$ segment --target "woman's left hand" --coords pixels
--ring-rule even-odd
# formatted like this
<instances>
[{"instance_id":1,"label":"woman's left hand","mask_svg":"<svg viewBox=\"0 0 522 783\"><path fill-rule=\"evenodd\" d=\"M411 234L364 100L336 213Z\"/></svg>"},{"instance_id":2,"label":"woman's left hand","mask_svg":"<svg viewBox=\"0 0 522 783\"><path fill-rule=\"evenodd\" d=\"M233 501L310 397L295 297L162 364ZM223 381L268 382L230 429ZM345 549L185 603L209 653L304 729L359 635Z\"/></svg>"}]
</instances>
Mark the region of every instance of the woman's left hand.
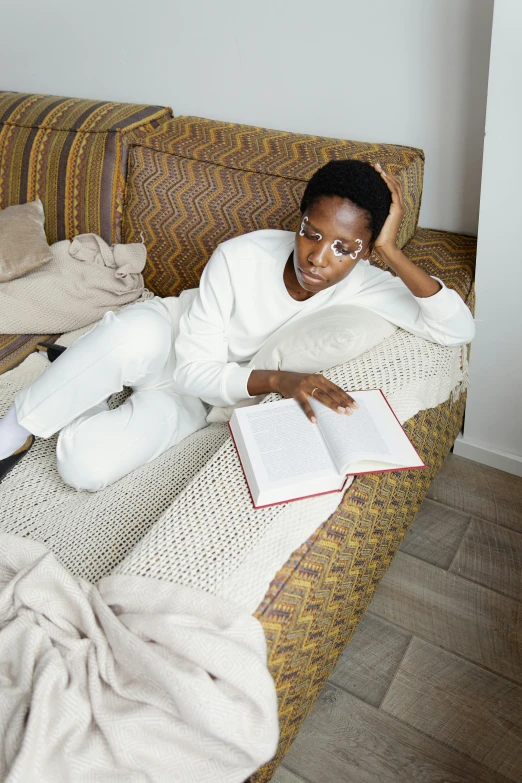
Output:
<instances>
[{"instance_id":1,"label":"woman's left hand","mask_svg":"<svg viewBox=\"0 0 522 783\"><path fill-rule=\"evenodd\" d=\"M385 222L379 235L375 241L373 249L380 255L381 250L385 256L387 250L396 248L397 237L405 212L401 182L391 174L384 171L380 163L373 164L374 168L381 176L386 183L390 191L392 197L392 201L389 214Z\"/></svg>"}]
</instances>

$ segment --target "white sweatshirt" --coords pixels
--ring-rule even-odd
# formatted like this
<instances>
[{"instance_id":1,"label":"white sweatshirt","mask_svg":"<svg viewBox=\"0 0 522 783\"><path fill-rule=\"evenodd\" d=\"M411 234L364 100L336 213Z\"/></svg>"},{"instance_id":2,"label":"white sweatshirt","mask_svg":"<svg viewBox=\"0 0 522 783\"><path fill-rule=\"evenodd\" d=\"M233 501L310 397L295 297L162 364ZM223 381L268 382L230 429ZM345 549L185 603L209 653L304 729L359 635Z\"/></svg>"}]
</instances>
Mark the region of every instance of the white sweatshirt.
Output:
<instances>
[{"instance_id":1,"label":"white sweatshirt","mask_svg":"<svg viewBox=\"0 0 522 783\"><path fill-rule=\"evenodd\" d=\"M475 334L474 318L460 296L437 279L443 285L439 292L427 298L416 298L398 277L371 265L368 260L360 260L348 276L336 285L319 292L303 302L295 301L287 291L283 279L284 267L294 246L295 233L278 230L261 230L234 238L219 245L204 269L197 295L179 297L182 311L184 297L188 305L179 322L179 331L174 346L176 363L174 373L174 382L180 393L197 397L212 405L230 405L248 397L247 384L252 369L245 366L272 334L287 322L333 305L352 304L369 309L409 332L442 345L454 346L469 343ZM168 308L169 298L162 300Z\"/></svg>"}]
</instances>

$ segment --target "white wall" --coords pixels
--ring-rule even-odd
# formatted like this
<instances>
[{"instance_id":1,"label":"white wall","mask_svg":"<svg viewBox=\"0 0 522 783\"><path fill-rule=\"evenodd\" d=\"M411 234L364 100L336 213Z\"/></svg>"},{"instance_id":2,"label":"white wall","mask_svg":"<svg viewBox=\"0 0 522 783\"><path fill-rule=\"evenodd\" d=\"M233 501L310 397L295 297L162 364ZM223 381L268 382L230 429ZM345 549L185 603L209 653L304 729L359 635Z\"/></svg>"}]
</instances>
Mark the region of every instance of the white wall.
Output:
<instances>
[{"instance_id":1,"label":"white wall","mask_svg":"<svg viewBox=\"0 0 522 783\"><path fill-rule=\"evenodd\" d=\"M471 349L471 387L468 394L464 434L455 444L455 453L522 476L522 243L521 236L522 214L522 162L518 152L522 135L522 51L520 44L522 25L522 5L519 0L495 0L489 83L479 228L476 282L477 298L477 335Z\"/></svg>"},{"instance_id":2,"label":"white wall","mask_svg":"<svg viewBox=\"0 0 522 783\"><path fill-rule=\"evenodd\" d=\"M427 157L421 225L476 234L492 8L493 0L285 0L33 0L10 0L1 4L2 44L0 51L0 82L3 89L115 100L170 104L177 114L193 114L269 127L367 141L395 142L424 148Z\"/></svg>"}]
</instances>

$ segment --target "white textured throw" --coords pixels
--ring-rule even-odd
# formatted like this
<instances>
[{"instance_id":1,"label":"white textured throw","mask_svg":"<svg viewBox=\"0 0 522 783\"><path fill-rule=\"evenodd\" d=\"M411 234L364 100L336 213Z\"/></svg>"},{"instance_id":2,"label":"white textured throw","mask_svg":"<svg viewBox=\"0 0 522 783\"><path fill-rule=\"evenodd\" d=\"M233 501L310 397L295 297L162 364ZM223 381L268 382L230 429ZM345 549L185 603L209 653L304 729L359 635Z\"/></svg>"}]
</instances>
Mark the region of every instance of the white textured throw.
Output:
<instances>
[{"instance_id":1,"label":"white textured throw","mask_svg":"<svg viewBox=\"0 0 522 783\"><path fill-rule=\"evenodd\" d=\"M0 290L0 334L47 334L73 330L97 322L108 310L115 310L138 299L144 290L144 282L141 273L146 263L146 249L144 244L138 243L109 245L95 234L78 235L73 241L64 240L51 246L52 258L48 263L18 278L2 283Z\"/></svg>"},{"instance_id":2,"label":"white textured throw","mask_svg":"<svg viewBox=\"0 0 522 783\"><path fill-rule=\"evenodd\" d=\"M41 543L0 534L0 665L2 694L0 702L0 779L9 783L73 783L77 781L144 783L240 783L275 754L278 738L277 694L266 664L266 642L261 624L238 606L195 589L141 577L115 576L104 579L96 587L71 575Z\"/></svg>"},{"instance_id":3,"label":"white textured throw","mask_svg":"<svg viewBox=\"0 0 522 783\"><path fill-rule=\"evenodd\" d=\"M254 511L237 456L224 424L214 424L198 432L151 463L97 494L77 492L64 485L55 470L55 438L37 441L29 453L0 484L0 530L43 541L74 574L94 582L119 564L118 573L149 576L196 587L240 603L250 611L256 610L275 574L288 558L335 509L340 499L337 493ZM402 423L421 410L436 406L467 387L467 348L442 347L400 330L361 356L327 371L325 375L346 389L382 388ZM18 367L0 377L0 416L8 409L16 392L36 377L46 367L46 360L34 354Z\"/></svg>"},{"instance_id":4,"label":"white textured throw","mask_svg":"<svg viewBox=\"0 0 522 783\"><path fill-rule=\"evenodd\" d=\"M229 438L206 466L174 501L148 533L113 573L130 574L146 574L162 579L200 587L222 597L237 601L252 612L259 606L274 576L292 554L333 512L341 500L340 493L328 494L261 509L254 509L234 446ZM430 343L399 329L394 335L359 357L325 372L325 376L346 390L381 388L387 396L399 420L403 423L421 410L436 406L450 398L454 400L468 384L467 347L449 348ZM276 395L269 395L264 402L276 399Z\"/></svg>"}]
</instances>

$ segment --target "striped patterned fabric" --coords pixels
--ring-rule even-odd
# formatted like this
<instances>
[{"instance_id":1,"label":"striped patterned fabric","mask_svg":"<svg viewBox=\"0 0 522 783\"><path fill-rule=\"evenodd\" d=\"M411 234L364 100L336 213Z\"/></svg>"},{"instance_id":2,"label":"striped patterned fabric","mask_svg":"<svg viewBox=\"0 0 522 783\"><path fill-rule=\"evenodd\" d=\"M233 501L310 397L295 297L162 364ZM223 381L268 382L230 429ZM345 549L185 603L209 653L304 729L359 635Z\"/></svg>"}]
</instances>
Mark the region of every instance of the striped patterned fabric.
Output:
<instances>
[{"instance_id":1,"label":"striped patterned fabric","mask_svg":"<svg viewBox=\"0 0 522 783\"><path fill-rule=\"evenodd\" d=\"M266 228L295 229L299 212L299 204L306 183L315 170L329 160L347 158L380 162L403 181L406 211L399 238L402 247L411 238L416 230L421 200L424 156L421 150L409 147L348 141L271 130L192 117L180 117L163 123L157 131L144 137L131 132L125 136L126 143L133 146L129 158L129 175L124 224L125 242L138 241L142 231L147 246L149 262L145 270L146 285L158 295L177 295L184 289L197 286L203 268L218 243L245 232Z\"/></svg>"},{"instance_id":2,"label":"striped patterned fabric","mask_svg":"<svg viewBox=\"0 0 522 783\"><path fill-rule=\"evenodd\" d=\"M109 242L121 242L121 227L127 167L128 148L123 141L124 132L134 130L136 139L157 128L173 115L169 108L0 91L0 209L39 198L43 201L46 217L46 231L49 243L89 232L97 233Z\"/></svg>"}]
</instances>

